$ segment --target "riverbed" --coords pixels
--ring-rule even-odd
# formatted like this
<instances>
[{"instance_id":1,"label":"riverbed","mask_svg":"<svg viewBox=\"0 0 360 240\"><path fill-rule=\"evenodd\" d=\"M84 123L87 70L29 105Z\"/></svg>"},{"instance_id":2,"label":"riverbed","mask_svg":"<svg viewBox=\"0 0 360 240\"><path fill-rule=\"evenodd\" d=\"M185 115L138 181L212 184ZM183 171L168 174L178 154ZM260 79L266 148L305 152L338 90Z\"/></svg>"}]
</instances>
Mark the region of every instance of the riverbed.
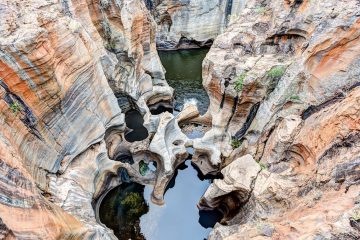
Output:
<instances>
[{"instance_id":1,"label":"riverbed","mask_svg":"<svg viewBox=\"0 0 360 240\"><path fill-rule=\"evenodd\" d=\"M151 240L202 240L206 239L215 223L221 219L221 214L216 211L199 211L197 207L198 202L212 181L204 178L191 163L191 155L194 149L188 148L190 156L188 160L180 165L168 187L164 197L165 203L162 207L151 203L152 186L143 186L132 182L124 183L110 191L103 199L100 206L99 217L100 221L108 227L114 230L115 235L121 240L140 240L144 239ZM176 106L181 106L187 101L196 102L201 113L205 113L209 104L209 99L202 85L202 61L209 49L196 49L194 50L164 51L158 53L166 70L166 78L170 86L175 89L176 99ZM142 125L143 121L142 117L138 112L131 110L126 113L127 126L131 130L124 136L130 142L143 140L147 136L147 132ZM188 137L193 139L203 136L202 126L196 126L186 133ZM151 171L157 170L153 165ZM147 165L143 168L147 171Z\"/></svg>"}]
</instances>

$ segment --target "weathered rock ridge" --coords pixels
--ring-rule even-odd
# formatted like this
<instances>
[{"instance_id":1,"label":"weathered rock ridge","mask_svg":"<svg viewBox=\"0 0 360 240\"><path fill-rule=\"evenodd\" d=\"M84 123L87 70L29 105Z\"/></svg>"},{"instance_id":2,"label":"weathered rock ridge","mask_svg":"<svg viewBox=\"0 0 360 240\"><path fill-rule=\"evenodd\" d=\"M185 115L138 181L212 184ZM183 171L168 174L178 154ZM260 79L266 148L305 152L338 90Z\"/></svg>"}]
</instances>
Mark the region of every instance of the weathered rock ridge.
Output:
<instances>
[{"instance_id":1,"label":"weathered rock ridge","mask_svg":"<svg viewBox=\"0 0 360 240\"><path fill-rule=\"evenodd\" d=\"M250 193L246 201L236 208L238 215L226 222L227 226L218 224L211 234L210 239L356 239L360 236L358 224L359 209L360 105L360 5L359 1L255 1L248 1L243 11L215 41L203 64L203 84L210 98L210 106L202 121L211 122L212 128L197 145L202 146L195 150L208 165L202 169L205 173L221 169L231 176L240 175L237 179L230 177L213 183L199 203L202 208L212 208L233 209L234 195L238 202ZM249 190L246 177L239 166L238 158L247 155L253 158L261 168ZM205 155L203 146L218 151L217 155ZM253 168L251 163L244 172L249 173Z\"/></svg>"},{"instance_id":2,"label":"weathered rock ridge","mask_svg":"<svg viewBox=\"0 0 360 240\"><path fill-rule=\"evenodd\" d=\"M122 141L126 130L124 116L118 104L117 96L127 96L149 120L150 116L149 108L155 107L159 104L172 104L172 90L167 84L164 77L164 71L156 51L155 38L155 23L141 0L115 1L42 1L32 0L27 2L19 1L6 1L0 4L1 19L0 24L0 137L1 165L0 211L2 233L6 238L31 239L116 239L110 230L96 222L93 206L93 202L105 189L120 183L120 179L115 177L122 164L109 158L112 145Z\"/></svg>"}]
</instances>

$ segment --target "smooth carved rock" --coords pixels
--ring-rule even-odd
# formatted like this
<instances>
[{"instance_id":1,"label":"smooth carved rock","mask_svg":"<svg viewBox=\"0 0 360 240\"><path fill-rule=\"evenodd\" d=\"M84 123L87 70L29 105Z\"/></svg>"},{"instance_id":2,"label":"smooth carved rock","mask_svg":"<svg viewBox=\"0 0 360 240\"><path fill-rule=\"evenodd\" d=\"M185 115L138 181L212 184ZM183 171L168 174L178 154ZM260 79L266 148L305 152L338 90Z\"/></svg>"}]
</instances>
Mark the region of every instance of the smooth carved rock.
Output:
<instances>
[{"instance_id":1,"label":"smooth carved rock","mask_svg":"<svg viewBox=\"0 0 360 240\"><path fill-rule=\"evenodd\" d=\"M359 89L360 29L358 13L358 3L354 1L272 1L260 3L256 1L247 1L245 8L230 24L223 34L216 39L203 64L203 84L210 98L210 106L207 114L212 120L212 128L220 132L226 132L240 141L241 145L225 161L226 165L232 162L240 155L250 154L261 163L263 168L255 184L253 213L274 229L272 238L315 238L358 239L360 234L349 224L349 218L356 210L354 200L359 187L357 166L359 155L359 147L357 143L359 136ZM240 228L222 226L214 230L219 239L256 239L262 235L256 231L258 223L256 218L242 220ZM234 220L232 224L240 223L240 219ZM222 157L228 155L221 152Z\"/></svg>"},{"instance_id":2,"label":"smooth carved rock","mask_svg":"<svg viewBox=\"0 0 360 240\"><path fill-rule=\"evenodd\" d=\"M279 153L281 154L287 150L288 145L292 143L294 136L298 133L302 120L300 116L296 115L291 115L285 117L279 124L278 126L271 135L266 145L262 158L265 159L267 163L274 163L283 160L279 158Z\"/></svg>"},{"instance_id":3,"label":"smooth carved rock","mask_svg":"<svg viewBox=\"0 0 360 240\"><path fill-rule=\"evenodd\" d=\"M228 22L232 15L237 15L243 7L243 1L237 0L228 1L211 0L205 2L201 0L179 1L164 0L158 1L150 0L151 4L149 6L153 14L157 24L157 44L160 49L168 49L187 48L203 46L207 46L225 29Z\"/></svg>"},{"instance_id":4,"label":"smooth carved rock","mask_svg":"<svg viewBox=\"0 0 360 240\"><path fill-rule=\"evenodd\" d=\"M152 115L146 126L150 133L147 139L141 141L137 141L133 143L124 143L118 148L120 152L115 153L116 156L120 156L128 152L132 158L133 163L125 163L119 162L119 166L126 169L133 182L134 181L143 184L147 184L154 185L152 196L152 201L156 204L163 205L164 201L163 199L166 187L174 175L175 171L179 165L185 161L188 156L186 147L192 146L192 143L182 131L178 125L178 121L173 115L168 112L165 112L159 115ZM139 167L141 160L146 164L150 164L152 162L156 162L156 171L149 171L142 176Z\"/></svg>"},{"instance_id":5,"label":"smooth carved rock","mask_svg":"<svg viewBox=\"0 0 360 240\"><path fill-rule=\"evenodd\" d=\"M119 168L123 166L121 162L112 161L108 157L104 141L98 144L93 146L73 160L66 170L65 173L57 177L51 176L50 179L50 189L49 191L52 195L52 201L63 208L67 212L78 218L86 226L93 231L94 236L102 236L103 239L116 239L112 232L108 229L98 224L98 223L95 219L95 213L93 207L93 199L97 199L106 189L110 189L120 184L122 179L118 178L109 178L110 175L116 176ZM103 186L105 182L107 186Z\"/></svg>"},{"instance_id":6,"label":"smooth carved rock","mask_svg":"<svg viewBox=\"0 0 360 240\"><path fill-rule=\"evenodd\" d=\"M257 164L251 155L246 155L239 158L221 170L221 172L225 179L215 179L213 183L211 184L202 197L199 203L200 209L212 209L219 208L225 214L224 218L227 219L227 215L231 215L233 211L237 211L241 204L245 204L249 199L257 176L261 169L258 163Z\"/></svg>"},{"instance_id":7,"label":"smooth carved rock","mask_svg":"<svg viewBox=\"0 0 360 240\"><path fill-rule=\"evenodd\" d=\"M3 134L0 134L0 173L1 177L0 186L0 211L1 215L0 226L0 236L4 239L81 239L89 237L91 234L85 226L77 219L64 211L58 206L50 202L40 193L34 180L22 164L21 159L11 142L7 140Z\"/></svg>"},{"instance_id":8,"label":"smooth carved rock","mask_svg":"<svg viewBox=\"0 0 360 240\"><path fill-rule=\"evenodd\" d=\"M75 1L5 0L1 6L0 31L0 185L0 237L25 239L114 239L112 232L96 222L92 201L108 189L119 184L121 179L117 175L119 168L126 168L135 181L154 185L153 201L162 204L164 191L177 165L184 161L187 155L185 147L194 146L194 161L204 173L211 173L227 165L223 170L224 180L215 180L201 200L201 207L220 207L229 221L229 226L216 226L209 239L245 239L271 237L279 239L294 238L359 239L359 233L353 217L358 213L360 152L359 93L360 25L358 0L340 1L247 1L244 10L241 1L232 1L232 15L237 10L238 16L232 17L228 29L222 29L229 14L229 1L215 2L186 1L176 5L171 1L146 1L156 18L155 23L142 0L108 1ZM203 64L204 84L210 98L210 108L204 116L198 117L195 109L189 108L179 115L179 121L199 121L213 128L200 139L189 141L181 132L176 119L169 114L153 117L148 110L162 106L171 107L173 91L166 83L163 69L156 51L155 36L159 45L166 48L189 47L188 40L200 46L223 30L223 34L216 39ZM143 115L150 137L144 141L128 146L124 138L124 117L118 105L116 95L129 97ZM139 167L140 160L158 162L158 172L142 176ZM123 149L134 155L134 164L113 161ZM232 153L231 136L241 140L241 147ZM250 217L244 217L244 209L253 213ZM262 172L252 158L261 162ZM160 31L155 32L156 23Z\"/></svg>"},{"instance_id":9,"label":"smooth carved rock","mask_svg":"<svg viewBox=\"0 0 360 240\"><path fill-rule=\"evenodd\" d=\"M148 106L156 109L159 105L165 105L169 108L172 103L173 89L166 83L164 70L157 52L155 40L155 32L156 24L152 17L141 0L127 0L120 3L108 2L105 4L101 1L82 1L75 3L71 9L80 16L80 20L90 32L94 32L94 38L101 47L105 46L107 51L101 58L102 66L111 87L117 96L120 94L126 94L135 100L143 113L149 111ZM88 5L87 10L78 12L78 7L84 5ZM68 5L73 5L69 1Z\"/></svg>"},{"instance_id":10,"label":"smooth carved rock","mask_svg":"<svg viewBox=\"0 0 360 240\"><path fill-rule=\"evenodd\" d=\"M188 155L185 145L187 145L188 139L185 134L182 133L178 125L176 118L169 113L166 112L161 114L159 124L156 133L153 138L150 144L149 149L151 152L157 154L159 157L160 162L158 162L157 177L152 196L152 201L158 204L163 204L163 196L167 185L170 181L173 176L178 165L182 163L186 159Z\"/></svg>"},{"instance_id":11,"label":"smooth carved rock","mask_svg":"<svg viewBox=\"0 0 360 240\"><path fill-rule=\"evenodd\" d=\"M50 1L30 0L26 2L20 1L5 1L1 7L0 32L0 143L14 148L13 155L17 155L16 164L34 186L25 191L29 195L15 199L12 204L16 204L16 210L7 204L10 193L9 188L15 191L10 182L6 182L0 191L5 200L0 204L2 221L9 231L19 238L48 239L65 239L69 238L82 239L114 239L112 232L95 221L95 216L91 201L109 187L119 184L119 179L115 177L122 164L108 159L108 155L113 158L123 140L123 132L125 128L124 118L115 95L122 94L129 95L144 113L149 113L148 105L155 105L163 101L171 104L173 91L166 83L163 69L156 51L155 40L155 23L141 0L127 0L120 3L108 1ZM38 206L30 211L26 208L33 202L32 198ZM8 162L11 155L1 154L2 161ZM46 197L55 204L47 202L39 193L39 189L37 185ZM10 166L10 171L16 167Z\"/></svg>"},{"instance_id":12,"label":"smooth carved rock","mask_svg":"<svg viewBox=\"0 0 360 240\"><path fill-rule=\"evenodd\" d=\"M181 111L176 117L180 125L185 124L191 122L196 122L196 118L197 120L200 116L200 113L196 104L188 103L189 102L185 103L182 110Z\"/></svg>"}]
</instances>

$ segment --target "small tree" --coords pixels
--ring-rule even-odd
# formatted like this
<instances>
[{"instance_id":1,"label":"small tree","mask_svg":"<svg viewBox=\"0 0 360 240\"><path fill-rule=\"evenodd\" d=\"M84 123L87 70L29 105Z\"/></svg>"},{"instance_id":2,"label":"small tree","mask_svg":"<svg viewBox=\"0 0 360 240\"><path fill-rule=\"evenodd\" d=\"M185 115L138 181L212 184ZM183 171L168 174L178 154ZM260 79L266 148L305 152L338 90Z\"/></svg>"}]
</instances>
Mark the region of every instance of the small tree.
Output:
<instances>
[{"instance_id":1,"label":"small tree","mask_svg":"<svg viewBox=\"0 0 360 240\"><path fill-rule=\"evenodd\" d=\"M144 160L141 160L139 163L139 171L142 176L145 176L147 173L149 169L148 164L145 163Z\"/></svg>"}]
</instances>

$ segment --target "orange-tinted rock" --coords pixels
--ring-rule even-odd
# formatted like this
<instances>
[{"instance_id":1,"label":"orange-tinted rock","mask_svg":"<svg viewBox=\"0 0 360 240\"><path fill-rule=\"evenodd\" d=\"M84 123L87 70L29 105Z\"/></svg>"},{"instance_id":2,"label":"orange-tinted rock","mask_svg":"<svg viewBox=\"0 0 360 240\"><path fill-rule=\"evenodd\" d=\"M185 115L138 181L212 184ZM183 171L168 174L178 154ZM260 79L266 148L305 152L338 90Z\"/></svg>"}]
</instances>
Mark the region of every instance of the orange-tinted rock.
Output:
<instances>
[{"instance_id":1,"label":"orange-tinted rock","mask_svg":"<svg viewBox=\"0 0 360 240\"><path fill-rule=\"evenodd\" d=\"M148 105L156 106L159 102L172 103L172 90L167 84L164 78L164 71L156 51L155 40L155 24L142 1L123 1L120 5L110 1L43 1L39 0L19 1L6 1L1 5L0 34L0 129L1 158L8 170L0 174L5 179L19 177L24 180L25 190L13 185L11 181L2 182L0 193L2 197L0 214L7 237L39 239L115 239L110 230L96 222L92 202L104 189L120 183L118 178L107 178L116 175L121 164L109 159L107 153L114 153L114 147L106 149L105 145L109 146L111 141L115 145L122 141L125 128L124 117L118 104L116 96L123 95L131 97L144 114L149 112ZM18 172L25 177L10 175ZM11 155L7 148L2 146L11 146ZM9 160L17 166L9 165ZM16 159L10 159L15 154ZM110 184L104 187L105 182Z\"/></svg>"},{"instance_id":2,"label":"orange-tinted rock","mask_svg":"<svg viewBox=\"0 0 360 240\"><path fill-rule=\"evenodd\" d=\"M203 84L210 95L210 107L207 114L212 117L212 131L227 133L240 141L241 146L230 154L223 149L220 156L228 158L223 163L228 164L246 154L251 154L261 165L263 169L257 178L253 190L255 204L252 208L253 218L243 220L240 214L228 223L229 227L219 226L212 233L210 239L263 239L271 237L275 239L311 239L316 238L355 239L359 238L359 233L350 223L351 216L356 215L360 207L357 202L359 187L360 148L358 143L360 127L359 92L360 31L357 1L271 1L262 5L257 1L247 1L245 8L224 33L217 38L203 64L204 76ZM214 136L213 141L220 145L225 145ZM210 142L208 137L202 141Z\"/></svg>"}]
</instances>

